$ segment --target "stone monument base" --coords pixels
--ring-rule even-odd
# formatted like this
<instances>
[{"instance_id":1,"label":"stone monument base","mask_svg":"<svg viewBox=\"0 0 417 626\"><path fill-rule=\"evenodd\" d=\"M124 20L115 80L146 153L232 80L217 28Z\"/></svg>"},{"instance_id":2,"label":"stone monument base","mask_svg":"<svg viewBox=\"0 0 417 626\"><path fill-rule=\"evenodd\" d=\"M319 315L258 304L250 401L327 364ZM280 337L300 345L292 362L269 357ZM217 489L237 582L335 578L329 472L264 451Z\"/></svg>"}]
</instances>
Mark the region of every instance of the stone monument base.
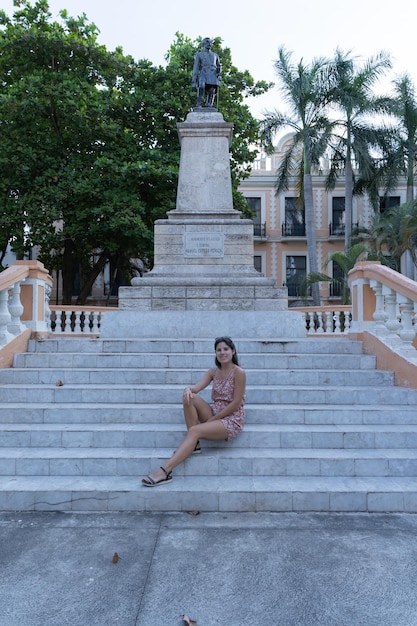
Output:
<instances>
[{"instance_id":1,"label":"stone monument base","mask_svg":"<svg viewBox=\"0 0 417 626\"><path fill-rule=\"evenodd\" d=\"M108 311L103 317L100 335L101 339L131 339L137 338L174 339L214 339L220 336L231 336L234 341L241 338L268 341L283 341L301 339L306 337L305 321L302 313L294 311L161 311L122 311Z\"/></svg>"},{"instance_id":2,"label":"stone monument base","mask_svg":"<svg viewBox=\"0 0 417 626\"><path fill-rule=\"evenodd\" d=\"M306 333L303 315L287 310L288 301L287 288L276 286L274 279L265 277L254 269L253 222L234 210L230 169L230 151L233 124L224 122L222 115L215 111L199 111L189 113L185 122L178 124L181 147L181 155L176 209L168 212L167 218L155 221L154 268L142 277L134 278L131 286L119 288L119 311L115 314L108 312L103 318L101 337L213 338L220 335L261 339L305 337Z\"/></svg>"},{"instance_id":3,"label":"stone monument base","mask_svg":"<svg viewBox=\"0 0 417 626\"><path fill-rule=\"evenodd\" d=\"M159 311L282 311L287 309L287 289L274 286L274 280L261 277L242 277L239 281L225 277L211 278L177 277L161 278L150 276L141 279L140 286L133 287L120 287L119 292L119 310Z\"/></svg>"}]
</instances>

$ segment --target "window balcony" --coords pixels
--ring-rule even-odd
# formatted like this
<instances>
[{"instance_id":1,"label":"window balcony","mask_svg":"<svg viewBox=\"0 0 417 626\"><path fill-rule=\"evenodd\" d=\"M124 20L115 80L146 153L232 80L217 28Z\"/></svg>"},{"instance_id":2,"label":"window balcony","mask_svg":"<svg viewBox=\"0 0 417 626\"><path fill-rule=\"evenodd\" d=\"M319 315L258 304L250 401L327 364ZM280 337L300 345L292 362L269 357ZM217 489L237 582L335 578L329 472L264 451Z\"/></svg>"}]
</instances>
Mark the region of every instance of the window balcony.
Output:
<instances>
[{"instance_id":1,"label":"window balcony","mask_svg":"<svg viewBox=\"0 0 417 626\"><path fill-rule=\"evenodd\" d=\"M329 285L329 293L330 297L336 297L340 298L342 295L342 285L339 283L334 282L330 282Z\"/></svg>"},{"instance_id":2,"label":"window balcony","mask_svg":"<svg viewBox=\"0 0 417 626\"><path fill-rule=\"evenodd\" d=\"M254 237L260 239L265 239L266 237L266 223L261 224L257 223L254 223Z\"/></svg>"},{"instance_id":3,"label":"window balcony","mask_svg":"<svg viewBox=\"0 0 417 626\"><path fill-rule=\"evenodd\" d=\"M341 237L343 238L345 234L345 226L343 223L339 223L333 224L335 223L330 223L329 226L329 236L336 237Z\"/></svg>"},{"instance_id":4,"label":"window balcony","mask_svg":"<svg viewBox=\"0 0 417 626\"><path fill-rule=\"evenodd\" d=\"M344 238L345 234L345 224L339 222L334 224L332 223L329 224L329 237L337 237ZM358 227L358 223L354 224L352 224L353 229Z\"/></svg>"},{"instance_id":5,"label":"window balcony","mask_svg":"<svg viewBox=\"0 0 417 626\"><path fill-rule=\"evenodd\" d=\"M290 224L282 223L282 237L305 237L306 233L305 224L289 223Z\"/></svg>"}]
</instances>

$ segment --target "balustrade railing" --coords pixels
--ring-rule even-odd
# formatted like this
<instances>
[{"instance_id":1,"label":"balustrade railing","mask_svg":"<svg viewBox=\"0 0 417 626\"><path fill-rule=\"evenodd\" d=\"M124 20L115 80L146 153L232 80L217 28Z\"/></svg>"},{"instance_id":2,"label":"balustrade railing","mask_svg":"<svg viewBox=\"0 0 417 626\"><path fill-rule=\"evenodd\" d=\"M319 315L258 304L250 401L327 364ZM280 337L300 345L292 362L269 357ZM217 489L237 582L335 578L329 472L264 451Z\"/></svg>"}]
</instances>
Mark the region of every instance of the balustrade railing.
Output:
<instances>
[{"instance_id":1,"label":"balustrade railing","mask_svg":"<svg viewBox=\"0 0 417 626\"><path fill-rule=\"evenodd\" d=\"M45 316L47 309L52 280L42 263L35 261L16 261L15 265L0 273L0 348L4 347L14 339L29 329L36 334L48 332Z\"/></svg>"},{"instance_id":2,"label":"balustrade railing","mask_svg":"<svg viewBox=\"0 0 417 626\"><path fill-rule=\"evenodd\" d=\"M361 262L348 274L352 297L352 306L353 318L351 328L351 333L358 333L369 332L380 340L385 346L413 363L417 364L416 336L417 328L417 283L412 280L377 262Z\"/></svg>"},{"instance_id":3,"label":"balustrade railing","mask_svg":"<svg viewBox=\"0 0 417 626\"><path fill-rule=\"evenodd\" d=\"M0 273L0 350L29 330L29 335L36 337L47 336L51 333L64 335L75 334L94 336L99 336L102 317L106 311L117 310L117 307L93 307L73 305L65 306L49 305L49 300L52 284L52 279L41 262L35 261L16 261L16 264ZM0 366L4 366L0 360Z\"/></svg>"},{"instance_id":4,"label":"balustrade railing","mask_svg":"<svg viewBox=\"0 0 417 626\"><path fill-rule=\"evenodd\" d=\"M291 311L298 311L303 313L305 318L306 330L308 335L331 335L348 334L349 332L352 317L351 306L330 306L316 307L312 306L310 307L291 307Z\"/></svg>"},{"instance_id":5,"label":"balustrade railing","mask_svg":"<svg viewBox=\"0 0 417 626\"><path fill-rule=\"evenodd\" d=\"M79 334L99 336L102 317L106 311L117 310L117 307L101 307L97 306L93 307L73 305L51 305L50 309L49 330L54 334Z\"/></svg>"}]
</instances>

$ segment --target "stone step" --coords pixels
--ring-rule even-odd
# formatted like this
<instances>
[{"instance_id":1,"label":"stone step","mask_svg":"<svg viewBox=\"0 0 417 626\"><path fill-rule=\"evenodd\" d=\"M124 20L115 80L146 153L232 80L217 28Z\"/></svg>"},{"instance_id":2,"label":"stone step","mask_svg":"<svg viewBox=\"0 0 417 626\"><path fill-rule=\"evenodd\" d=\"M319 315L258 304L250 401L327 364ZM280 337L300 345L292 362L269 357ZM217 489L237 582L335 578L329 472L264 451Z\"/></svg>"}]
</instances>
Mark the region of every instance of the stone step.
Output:
<instances>
[{"instance_id":1,"label":"stone step","mask_svg":"<svg viewBox=\"0 0 417 626\"><path fill-rule=\"evenodd\" d=\"M213 358L214 350L214 343L213 338L201 339L172 339L168 338L162 339L149 338L131 339L96 339L69 337L59 337L29 342L28 352L57 353L67 352L76 354L81 352L86 353L118 353L122 354L135 353L148 353L160 352L169 354L179 352L190 352L198 354L206 354ZM309 354L362 354L362 342L352 340L345 337L335 337L327 338L323 336L311 338L260 340L234 337L233 339L239 354L250 353L296 353L304 355Z\"/></svg>"},{"instance_id":2,"label":"stone step","mask_svg":"<svg viewBox=\"0 0 417 626\"><path fill-rule=\"evenodd\" d=\"M0 477L0 511L70 511L79 512L128 511L151 512L175 511L256 512L264 511L277 512L296 512L311 511L328 512L394 512L417 513L417 482L415 477L345 477L231 476L174 476L173 482L153 488L142 487L139 477L102 476L76 477L72 476L54 477L47 476L17 477Z\"/></svg>"},{"instance_id":3,"label":"stone step","mask_svg":"<svg viewBox=\"0 0 417 626\"><path fill-rule=\"evenodd\" d=\"M353 425L256 424L249 423L237 438L229 442L205 442L206 447L225 449L256 448L274 448L351 449L355 448L364 449L417 448L417 424L403 425L367 425L357 424ZM0 442L0 447L80 447L91 448L96 447L157 448L161 447L175 449L181 442L186 431L182 424L153 424L148 422L141 424L29 424L3 424Z\"/></svg>"},{"instance_id":4,"label":"stone step","mask_svg":"<svg viewBox=\"0 0 417 626\"><path fill-rule=\"evenodd\" d=\"M124 369L118 367L114 369L108 368L69 368L55 367L50 369L31 368L7 369L0 371L0 382L4 385L11 384L28 385L41 384L54 385L58 381L68 384L86 385L119 384L178 384L184 386L190 383L190 369L184 369L145 368L141 369L134 368ZM392 372L373 370L363 370L357 369L345 370L321 369L317 367L311 370L303 369L246 369L248 385L312 385L316 386L329 385L357 386L372 385L392 385L394 380ZM207 370L193 368L193 374L194 380L199 380Z\"/></svg>"},{"instance_id":5,"label":"stone step","mask_svg":"<svg viewBox=\"0 0 417 626\"><path fill-rule=\"evenodd\" d=\"M14 369L0 371L0 510L102 511L106 510L161 511L199 510L204 511L417 511L417 391L393 386L393 373L375 371L375 357L362 354L362 343L339 338L264 341L235 339L242 365L247 370L247 424L242 434L231 442L202 442L203 452L176 468L174 481L151 490L141 486L141 478L161 463L177 448L185 433L181 405L182 387L203 374L213 361L213 339L96 339L55 337L44 341L29 342L32 353L16 356ZM209 401L209 389L201 394Z\"/></svg>"},{"instance_id":6,"label":"stone step","mask_svg":"<svg viewBox=\"0 0 417 626\"><path fill-rule=\"evenodd\" d=\"M83 353L41 353L36 352L15 355L15 368L22 368L52 369L61 368L97 368L114 370L119 369L165 369L194 370L206 371L213 363L213 353L202 354L182 353ZM368 355L330 353L309 355L295 354L271 354L245 353L240 359L241 364L246 370L259 369L275 369L284 370L307 369L313 370L318 369L361 369L375 369L375 357ZM2 370L0 375L2 381L8 370Z\"/></svg>"},{"instance_id":7,"label":"stone step","mask_svg":"<svg viewBox=\"0 0 417 626\"><path fill-rule=\"evenodd\" d=\"M183 415L181 405L177 403L165 403L162 411L160 405L143 403L138 404L124 402L115 407L106 403L87 403L57 402L53 404L42 402L29 405L23 402L11 402L0 405L0 425L8 424L12 417L17 421L13 424L26 429L31 424L55 424L63 428L75 424L108 424L121 425L147 423L158 424L183 424ZM417 424L417 412L414 405L388 404L327 405L321 404L306 405L290 404L273 405L260 403L256 405L249 403L245 406L247 410L247 422L253 424L337 424L341 425L346 424Z\"/></svg>"},{"instance_id":8,"label":"stone step","mask_svg":"<svg viewBox=\"0 0 417 626\"><path fill-rule=\"evenodd\" d=\"M264 449L242 448L219 449L207 446L203 444L202 454L193 456L174 470L176 476L327 476L417 476L417 453L415 449L399 448L379 450L361 449L293 449L271 448ZM150 454L149 448L98 448L0 448L0 476L94 476L98 475L142 477L161 465L173 453L171 448L153 448Z\"/></svg>"},{"instance_id":9,"label":"stone step","mask_svg":"<svg viewBox=\"0 0 417 626\"><path fill-rule=\"evenodd\" d=\"M183 386L172 384L161 385L132 383L127 385L121 384L95 384L94 386L86 384L65 384L61 386L46 384L21 385L17 384L3 384L1 390L1 402L26 402L30 403L47 402L53 403L78 402L106 402L119 405L125 403L154 403L162 405L176 402L181 396ZM409 404L417 406L417 390L391 386L346 386L329 385L317 387L302 385L272 385L247 385L247 396L253 404L293 404L298 403L302 406L310 404L346 405L359 404ZM207 389L203 397L209 398Z\"/></svg>"}]
</instances>

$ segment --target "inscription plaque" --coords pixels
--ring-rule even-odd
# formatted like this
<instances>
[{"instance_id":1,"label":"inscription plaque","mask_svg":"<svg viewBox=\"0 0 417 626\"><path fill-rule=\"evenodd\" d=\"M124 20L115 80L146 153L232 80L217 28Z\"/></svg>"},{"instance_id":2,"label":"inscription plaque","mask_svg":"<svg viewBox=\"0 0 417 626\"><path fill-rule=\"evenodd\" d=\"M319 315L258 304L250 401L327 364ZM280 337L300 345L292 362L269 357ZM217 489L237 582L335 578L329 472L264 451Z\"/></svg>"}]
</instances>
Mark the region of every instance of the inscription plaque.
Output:
<instances>
[{"instance_id":1,"label":"inscription plaque","mask_svg":"<svg viewBox=\"0 0 417 626\"><path fill-rule=\"evenodd\" d=\"M204 232L196 233L186 233L184 241L184 257L189 258L220 258L224 257L224 233L210 233Z\"/></svg>"}]
</instances>

